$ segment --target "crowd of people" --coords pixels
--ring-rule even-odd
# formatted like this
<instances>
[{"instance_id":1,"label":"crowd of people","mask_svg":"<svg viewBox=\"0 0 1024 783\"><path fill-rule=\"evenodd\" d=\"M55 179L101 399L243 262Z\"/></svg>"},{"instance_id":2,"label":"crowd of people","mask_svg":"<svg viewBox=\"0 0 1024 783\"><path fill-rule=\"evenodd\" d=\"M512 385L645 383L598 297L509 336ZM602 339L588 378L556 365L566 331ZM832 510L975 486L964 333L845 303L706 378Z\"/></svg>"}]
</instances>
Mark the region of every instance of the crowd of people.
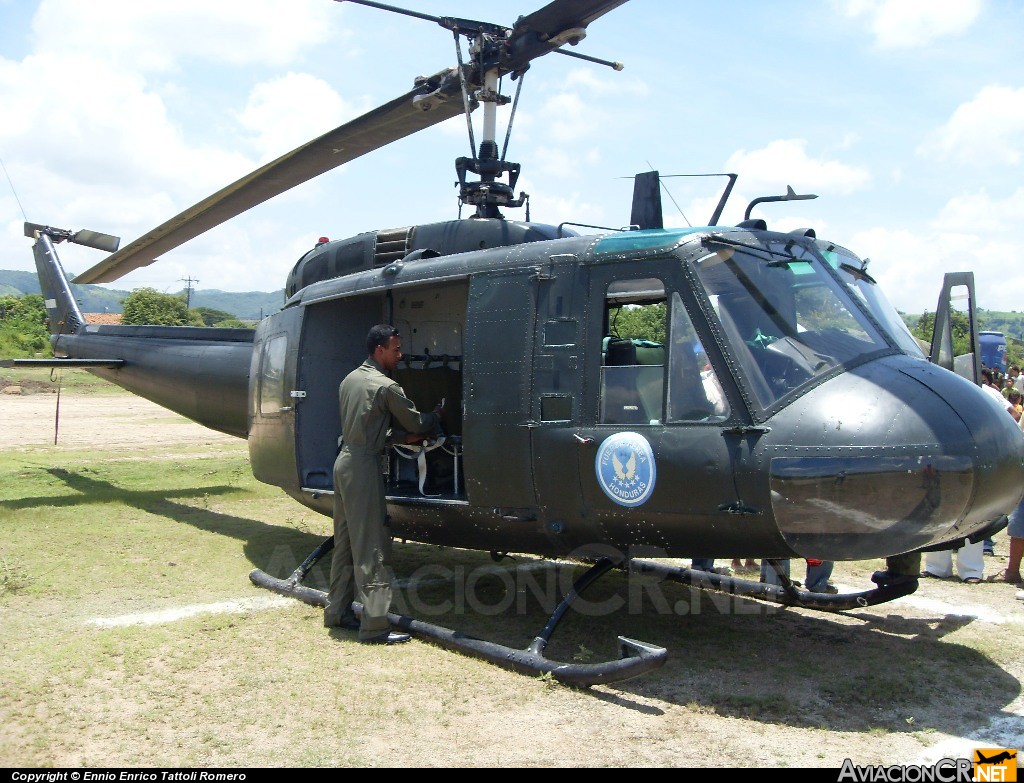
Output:
<instances>
[{"instance_id":1,"label":"crowd of people","mask_svg":"<svg viewBox=\"0 0 1024 783\"><path fill-rule=\"evenodd\" d=\"M1004 402L1007 411L1024 431L1024 374L1017 365L1010 365L1004 377L997 368L982 368L983 386L991 395L998 391ZM1024 550L1024 498L1010 514L1006 532L1009 538L1009 554L1006 568L988 579L990 581L1004 582L1015 585L1019 588L1024 587L1021 576L1020 566ZM984 554L992 554L991 542L985 541L983 549ZM1024 590L1018 589L1016 597L1024 601Z\"/></svg>"}]
</instances>

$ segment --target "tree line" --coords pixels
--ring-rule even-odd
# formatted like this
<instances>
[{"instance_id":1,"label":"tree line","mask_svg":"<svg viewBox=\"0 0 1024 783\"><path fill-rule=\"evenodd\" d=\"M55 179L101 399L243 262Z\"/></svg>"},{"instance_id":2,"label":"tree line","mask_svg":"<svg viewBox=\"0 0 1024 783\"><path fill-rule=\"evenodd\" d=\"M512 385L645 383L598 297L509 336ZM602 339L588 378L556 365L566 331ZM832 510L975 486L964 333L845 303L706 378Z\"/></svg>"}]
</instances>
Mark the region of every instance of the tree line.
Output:
<instances>
[{"instance_id":1,"label":"tree line","mask_svg":"<svg viewBox=\"0 0 1024 783\"><path fill-rule=\"evenodd\" d=\"M950 328L954 355L968 354L970 342L970 322L966 312L950 309ZM1012 337L1009 331L989 321L984 312L978 312L979 330L1003 331L1007 347L1007 363L1020 366L1024 363L1024 343ZM930 345L934 329L935 314L925 311L917 321L917 325L911 328L912 335Z\"/></svg>"},{"instance_id":2,"label":"tree line","mask_svg":"<svg viewBox=\"0 0 1024 783\"><path fill-rule=\"evenodd\" d=\"M206 307L189 308L184 295L162 293L152 288L140 288L128 295L123 302L122 323L138 325L200 326L252 328L252 324L243 322L230 313ZM14 358L29 356L44 351L48 344L47 318L42 296L34 293L18 297L10 295L0 296L0 356ZM622 336L663 342L665 338L665 305L659 304L642 307L627 307L613 312L612 317L616 332ZM970 327L966 313L954 310L950 313L954 353L960 355L968 352ZM934 314L925 310L911 330L915 337L930 345L934 328ZM1024 345L1007 334L1008 361L1019 366L1024 364ZM986 323L986 328L995 328Z\"/></svg>"},{"instance_id":3,"label":"tree line","mask_svg":"<svg viewBox=\"0 0 1024 783\"><path fill-rule=\"evenodd\" d=\"M133 325L210 326L228 328L252 328L252 324L243 322L230 313L206 307L189 308L184 296L162 293L152 288L139 288L124 299L121 323ZM29 357L45 351L49 343L46 312L43 297L37 294L28 294L20 297L9 295L0 296L0 357L9 358Z\"/></svg>"}]
</instances>

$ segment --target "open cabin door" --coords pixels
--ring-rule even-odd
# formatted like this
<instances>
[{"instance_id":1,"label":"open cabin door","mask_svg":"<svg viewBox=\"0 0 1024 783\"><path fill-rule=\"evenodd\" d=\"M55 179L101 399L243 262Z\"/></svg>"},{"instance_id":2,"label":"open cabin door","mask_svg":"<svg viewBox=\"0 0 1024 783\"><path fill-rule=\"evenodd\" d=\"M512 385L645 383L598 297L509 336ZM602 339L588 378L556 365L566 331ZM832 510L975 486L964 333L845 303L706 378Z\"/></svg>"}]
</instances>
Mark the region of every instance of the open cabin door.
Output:
<instances>
[{"instance_id":1,"label":"open cabin door","mask_svg":"<svg viewBox=\"0 0 1024 783\"><path fill-rule=\"evenodd\" d=\"M979 347L974 278L973 272L956 273L946 273L936 309L933 335L929 355L930 361L944 368L955 372L976 384L981 384L981 360ZM968 320L969 345L967 354L956 355L953 343L953 314L958 311L965 313ZM960 306L954 308L954 302L958 302Z\"/></svg>"},{"instance_id":2,"label":"open cabin door","mask_svg":"<svg viewBox=\"0 0 1024 783\"><path fill-rule=\"evenodd\" d=\"M333 490L333 466L337 453L337 441L340 434L340 416L338 398L338 388L342 379L366 359L366 335L370 328L384 320L384 299L381 294L328 301L306 306L302 326L294 404L295 438L298 480L301 488L308 490Z\"/></svg>"},{"instance_id":3,"label":"open cabin door","mask_svg":"<svg viewBox=\"0 0 1024 783\"><path fill-rule=\"evenodd\" d=\"M536 315L536 271L519 269L476 274L471 277L465 335L463 446L466 489L470 505L513 510L529 508L535 504L531 459L531 390L533 370L532 357Z\"/></svg>"},{"instance_id":4,"label":"open cabin door","mask_svg":"<svg viewBox=\"0 0 1024 783\"><path fill-rule=\"evenodd\" d=\"M296 448L296 431L294 413L294 395L298 356L298 339L302 318L302 311L297 308L281 311L263 320L257 328L250 372L249 399L249 431L248 442L252 471L257 480L286 488L295 484Z\"/></svg>"}]
</instances>

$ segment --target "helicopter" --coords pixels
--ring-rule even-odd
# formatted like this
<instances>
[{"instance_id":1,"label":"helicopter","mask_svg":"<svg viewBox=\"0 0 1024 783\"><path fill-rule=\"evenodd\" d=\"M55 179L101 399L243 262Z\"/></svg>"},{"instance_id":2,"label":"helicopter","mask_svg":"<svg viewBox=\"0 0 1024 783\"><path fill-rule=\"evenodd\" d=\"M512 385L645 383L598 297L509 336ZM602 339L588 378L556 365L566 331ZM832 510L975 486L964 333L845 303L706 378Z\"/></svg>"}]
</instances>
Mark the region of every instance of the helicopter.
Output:
<instances>
[{"instance_id":1,"label":"helicopter","mask_svg":"<svg viewBox=\"0 0 1024 783\"><path fill-rule=\"evenodd\" d=\"M636 175L629 227L581 235L578 224L532 222L526 194L515 192L521 168L498 149L496 107L516 101L524 72L545 54L560 53L620 69L620 65L567 50L585 38L587 28L626 0L556 0L509 26L413 12L366 0L347 1L436 23L454 35L458 65L415 81L412 90L261 167L125 246L111 235L26 222L50 324L54 358L15 363L82 368L212 429L247 439L252 473L321 515L333 513L332 473L340 427L336 388L365 357L365 331L380 321L398 326L406 353L394 376L421 411L445 401L444 437L391 448L385 461L389 522L394 538L443 546L577 559L591 564L526 649L509 648L412 618L392 614L394 625L450 648L523 672L546 672L575 686L617 681L658 668L668 655L665 648L620 636L620 660L574 664L548 659L543 652L560 620L584 590L613 567L790 606L835 611L890 601L916 590L915 580L836 596L802 591L778 566L783 559L862 560L979 540L1002 528L1024 485L1024 441L1013 421L970 381L954 373L946 348L948 309L937 314L931 363L870 274L866 260L808 228L780 233L750 214L756 204L815 198L792 191L753 200L737 226L718 225L736 178L732 175L706 227L666 228L661 209L661 176L653 171ZM108 283L280 193L395 141L464 113L474 154L456 159L459 205L474 213L456 220L373 230L342 239L321 239L297 261L287 277L284 307L250 329L87 325L55 249L64 240L110 253L74 283ZM649 558L761 557L779 569L780 586L662 564ZM286 579L253 570L254 584L321 606L326 596L301 582L334 541L329 537ZM635 311L663 319L657 339L641 339L618 328ZM518 83L516 98L500 94L505 75ZM470 119L475 109L484 113L479 144ZM525 207L526 220L511 220L502 211Z\"/></svg>"}]
</instances>

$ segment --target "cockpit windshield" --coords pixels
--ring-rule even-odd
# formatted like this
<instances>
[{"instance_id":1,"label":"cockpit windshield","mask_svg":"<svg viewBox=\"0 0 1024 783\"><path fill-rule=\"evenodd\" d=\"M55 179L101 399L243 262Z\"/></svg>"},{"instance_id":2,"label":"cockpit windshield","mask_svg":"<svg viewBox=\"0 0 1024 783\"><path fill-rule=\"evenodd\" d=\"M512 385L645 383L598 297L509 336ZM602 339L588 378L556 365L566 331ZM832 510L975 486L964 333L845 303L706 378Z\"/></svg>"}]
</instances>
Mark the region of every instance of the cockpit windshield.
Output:
<instances>
[{"instance_id":1,"label":"cockpit windshield","mask_svg":"<svg viewBox=\"0 0 1024 783\"><path fill-rule=\"evenodd\" d=\"M903 351L917 358L926 359L925 354L906 324L881 290L876 281L867 274L862 261L844 249L831 245L821 249L822 255L847 283L859 297L864 305Z\"/></svg>"},{"instance_id":2,"label":"cockpit windshield","mask_svg":"<svg viewBox=\"0 0 1024 783\"><path fill-rule=\"evenodd\" d=\"M722 237L705 241L710 253L695 263L696 272L715 310L730 347L758 403L765 409L839 366L851 364L871 354L892 349L889 344L851 299L852 294L825 269L820 256L805 246L793 243L747 244Z\"/></svg>"}]
</instances>

